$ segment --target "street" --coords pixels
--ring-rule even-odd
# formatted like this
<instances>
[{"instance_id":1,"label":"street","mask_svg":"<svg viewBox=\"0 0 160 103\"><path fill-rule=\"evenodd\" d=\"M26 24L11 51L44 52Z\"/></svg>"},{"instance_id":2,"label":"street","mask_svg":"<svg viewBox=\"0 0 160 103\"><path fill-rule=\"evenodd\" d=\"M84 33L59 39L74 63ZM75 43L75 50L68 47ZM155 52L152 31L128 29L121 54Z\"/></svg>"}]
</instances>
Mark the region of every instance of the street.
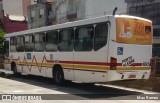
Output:
<instances>
[{"instance_id":1,"label":"street","mask_svg":"<svg viewBox=\"0 0 160 103\"><path fill-rule=\"evenodd\" d=\"M124 103L128 100L131 102L136 102L133 97L145 94L157 94L154 92L144 91L142 90L132 89L120 87L109 85L96 84L94 85L89 84L85 84L69 82L66 83L65 86L57 86L53 83L52 79L45 78L36 76L21 76L17 77L12 77L8 79L4 78L0 78L1 83L0 86L0 94L23 94L21 95L33 94L38 95L43 94L47 94L43 96L47 99L42 101L41 102L45 102L49 103L52 101L45 101L48 100L55 100L58 102L64 102L68 101L71 102L75 101L77 103L86 102L89 100L95 102L101 102L108 101L108 100L113 103L118 103L116 102ZM157 100L147 100L145 101L143 100L144 103L160 102ZM10 101L4 100L0 101L0 102L4 103L8 103ZM27 103L33 103L37 102L35 101L31 100L33 101L24 101ZM17 103L17 101L12 101L13 103L15 102ZM19 101L20 103L23 101ZM36 101L38 102L38 103L41 101Z\"/></svg>"}]
</instances>

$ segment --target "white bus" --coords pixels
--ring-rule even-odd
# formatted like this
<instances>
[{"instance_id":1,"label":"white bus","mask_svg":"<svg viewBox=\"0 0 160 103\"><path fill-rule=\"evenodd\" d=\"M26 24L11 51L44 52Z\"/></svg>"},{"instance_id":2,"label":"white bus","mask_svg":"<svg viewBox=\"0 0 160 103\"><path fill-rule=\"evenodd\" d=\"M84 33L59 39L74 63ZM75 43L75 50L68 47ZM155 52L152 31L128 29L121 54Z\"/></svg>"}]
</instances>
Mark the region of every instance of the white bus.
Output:
<instances>
[{"instance_id":1,"label":"white bus","mask_svg":"<svg viewBox=\"0 0 160 103\"><path fill-rule=\"evenodd\" d=\"M63 83L64 80L68 80L83 83L101 83L105 82L122 80L139 79L148 79L150 75L150 60L152 57L152 22L146 19L132 16L120 15L113 15L111 16L106 16L95 18L77 21L72 22L33 29L20 32L10 33L12 34L6 34L4 45L5 50L4 51L5 58L4 62L5 70L13 71L14 74L22 73L52 78L59 84Z\"/></svg>"}]
</instances>

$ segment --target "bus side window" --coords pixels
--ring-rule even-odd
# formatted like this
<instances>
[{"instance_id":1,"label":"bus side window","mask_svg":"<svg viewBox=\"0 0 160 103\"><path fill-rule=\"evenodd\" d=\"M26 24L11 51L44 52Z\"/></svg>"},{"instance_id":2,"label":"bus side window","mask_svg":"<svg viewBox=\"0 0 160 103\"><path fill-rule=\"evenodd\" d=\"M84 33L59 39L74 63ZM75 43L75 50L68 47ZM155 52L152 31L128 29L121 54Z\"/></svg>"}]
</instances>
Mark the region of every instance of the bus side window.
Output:
<instances>
[{"instance_id":1,"label":"bus side window","mask_svg":"<svg viewBox=\"0 0 160 103\"><path fill-rule=\"evenodd\" d=\"M23 52L25 49L24 43L25 39L24 41L24 36L17 36L17 47L16 45L17 52Z\"/></svg>"},{"instance_id":2,"label":"bus side window","mask_svg":"<svg viewBox=\"0 0 160 103\"><path fill-rule=\"evenodd\" d=\"M94 28L93 26L83 26L85 27L80 27L76 29L75 34L75 50L78 51L91 51L93 48L93 42Z\"/></svg>"},{"instance_id":3,"label":"bus side window","mask_svg":"<svg viewBox=\"0 0 160 103\"><path fill-rule=\"evenodd\" d=\"M94 50L96 51L100 49L105 46L107 42L108 30L108 24L106 23L100 23L102 24L97 24L95 28L95 32L94 43Z\"/></svg>"},{"instance_id":4,"label":"bus side window","mask_svg":"<svg viewBox=\"0 0 160 103\"><path fill-rule=\"evenodd\" d=\"M17 51L16 48L16 37L11 37L10 40L10 52L16 52Z\"/></svg>"},{"instance_id":5,"label":"bus side window","mask_svg":"<svg viewBox=\"0 0 160 103\"><path fill-rule=\"evenodd\" d=\"M73 51L73 43L74 29L63 29L65 30L61 30L59 33L59 46L58 44L59 51Z\"/></svg>"},{"instance_id":6,"label":"bus side window","mask_svg":"<svg viewBox=\"0 0 160 103\"><path fill-rule=\"evenodd\" d=\"M25 37L25 51L28 52L32 52L34 49L34 36L32 34L28 35L28 33Z\"/></svg>"},{"instance_id":7,"label":"bus side window","mask_svg":"<svg viewBox=\"0 0 160 103\"><path fill-rule=\"evenodd\" d=\"M50 31L46 32L46 51L57 51L58 47L57 44L58 46L58 31Z\"/></svg>"},{"instance_id":8,"label":"bus side window","mask_svg":"<svg viewBox=\"0 0 160 103\"><path fill-rule=\"evenodd\" d=\"M34 47L35 51L39 52L40 51L44 51L45 49L45 33L41 32L42 33L36 33L35 36L35 49Z\"/></svg>"}]
</instances>

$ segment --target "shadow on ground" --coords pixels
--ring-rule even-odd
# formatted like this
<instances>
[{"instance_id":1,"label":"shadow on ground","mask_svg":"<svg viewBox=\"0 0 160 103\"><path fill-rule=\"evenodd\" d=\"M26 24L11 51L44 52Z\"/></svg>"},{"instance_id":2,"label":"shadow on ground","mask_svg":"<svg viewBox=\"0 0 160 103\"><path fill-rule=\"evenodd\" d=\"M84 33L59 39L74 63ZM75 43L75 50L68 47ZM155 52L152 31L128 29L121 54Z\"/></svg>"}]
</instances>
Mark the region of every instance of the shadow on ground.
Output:
<instances>
[{"instance_id":1,"label":"shadow on ground","mask_svg":"<svg viewBox=\"0 0 160 103\"><path fill-rule=\"evenodd\" d=\"M16 76L12 76L9 79L17 81L22 82L33 85L40 87L46 88L48 89L55 90L62 92L67 93L67 95L54 95L55 99L61 99L63 98L64 100L69 99L77 100L100 99L105 99L117 97L121 97L135 95L140 95L143 93L137 92L136 92L125 90L109 87L101 85L85 84L80 83L76 83L68 81L62 86L57 86L53 81L53 79L47 78L37 76L33 76L31 75L27 76L21 75L23 76L14 77ZM54 98L52 97L46 97L49 100Z\"/></svg>"}]
</instances>

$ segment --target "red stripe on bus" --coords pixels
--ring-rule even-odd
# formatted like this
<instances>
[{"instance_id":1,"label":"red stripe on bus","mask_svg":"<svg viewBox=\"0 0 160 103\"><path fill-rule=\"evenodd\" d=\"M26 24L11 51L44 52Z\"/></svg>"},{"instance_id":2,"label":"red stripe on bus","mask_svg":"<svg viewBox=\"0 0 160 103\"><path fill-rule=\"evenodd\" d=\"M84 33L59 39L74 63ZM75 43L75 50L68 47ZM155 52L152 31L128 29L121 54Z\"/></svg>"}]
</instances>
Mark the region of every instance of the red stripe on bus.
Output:
<instances>
[{"instance_id":1,"label":"red stripe on bus","mask_svg":"<svg viewBox=\"0 0 160 103\"><path fill-rule=\"evenodd\" d=\"M80 64L89 65L93 65L106 66L110 66L110 63L104 62L92 62L78 61L57 61L59 60L55 61L51 60L46 60L46 62L50 63L54 63L55 62L60 63L73 64ZM131 66L142 66L142 63L132 63L134 64L130 65ZM122 63L117 63L116 66L122 66ZM13 60L17 61L19 59L10 59ZM3 59L6 60L11 60L9 59Z\"/></svg>"},{"instance_id":2,"label":"red stripe on bus","mask_svg":"<svg viewBox=\"0 0 160 103\"><path fill-rule=\"evenodd\" d=\"M45 60L49 63L54 63L54 61L52 60Z\"/></svg>"},{"instance_id":3,"label":"red stripe on bus","mask_svg":"<svg viewBox=\"0 0 160 103\"><path fill-rule=\"evenodd\" d=\"M79 64L92 65L102 65L107 66L108 65L109 67L110 63L102 62L91 62L77 61L59 61L59 63L73 64Z\"/></svg>"}]
</instances>

